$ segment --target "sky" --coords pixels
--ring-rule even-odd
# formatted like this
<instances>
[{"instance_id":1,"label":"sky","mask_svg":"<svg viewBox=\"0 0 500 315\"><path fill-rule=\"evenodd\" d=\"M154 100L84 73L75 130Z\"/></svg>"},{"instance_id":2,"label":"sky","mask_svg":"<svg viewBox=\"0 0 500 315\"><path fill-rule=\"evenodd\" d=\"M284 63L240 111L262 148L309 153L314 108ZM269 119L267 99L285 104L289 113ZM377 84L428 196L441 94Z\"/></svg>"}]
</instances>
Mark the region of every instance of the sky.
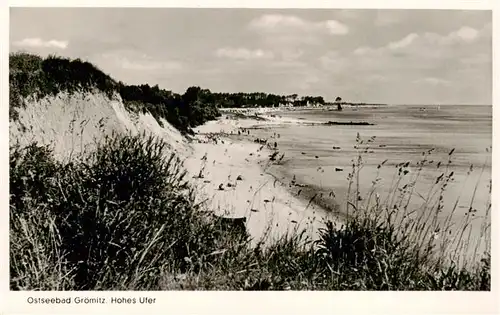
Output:
<instances>
[{"instance_id":1,"label":"sky","mask_svg":"<svg viewBox=\"0 0 500 315\"><path fill-rule=\"evenodd\" d=\"M51 54L88 60L117 80L130 84L157 84L162 88L182 94L189 86L199 86L217 92L258 92L323 96L327 101L339 96L348 101L400 104L492 104L492 11L343 9L234 9L128 8L10 8L10 52L23 51L36 53L44 56Z\"/></svg>"}]
</instances>

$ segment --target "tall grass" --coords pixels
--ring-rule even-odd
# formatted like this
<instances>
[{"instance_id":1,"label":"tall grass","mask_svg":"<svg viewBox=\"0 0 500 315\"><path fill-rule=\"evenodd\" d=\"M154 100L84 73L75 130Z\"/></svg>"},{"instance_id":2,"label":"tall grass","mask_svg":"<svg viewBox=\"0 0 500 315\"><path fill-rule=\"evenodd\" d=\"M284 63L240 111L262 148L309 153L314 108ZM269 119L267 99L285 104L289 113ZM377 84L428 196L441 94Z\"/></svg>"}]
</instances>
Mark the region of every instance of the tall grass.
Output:
<instances>
[{"instance_id":1,"label":"tall grass","mask_svg":"<svg viewBox=\"0 0 500 315\"><path fill-rule=\"evenodd\" d=\"M166 156L165 144L152 137L116 135L105 139L93 153L80 162L63 164L55 161L45 148L34 144L27 148L11 147L11 195L10 199L11 239L11 289L98 289L155 288L162 270L167 267L183 271L190 264L197 264L204 254L215 251L217 242L222 239L207 215L202 214L193 202L193 192L188 186L179 160L174 155Z\"/></svg>"},{"instance_id":2,"label":"tall grass","mask_svg":"<svg viewBox=\"0 0 500 315\"><path fill-rule=\"evenodd\" d=\"M451 166L454 149L448 153L448 160L443 164L430 159L433 149L422 153L422 158L415 163L409 161L396 164L396 170L384 201L376 191L382 179L377 175L367 192L363 193L360 188L360 173L364 166L363 154L369 151L371 143L375 142L375 136L363 141L358 133L355 146L358 150L358 157L353 159L352 170L348 175L349 185L347 200L348 219L343 230L336 230L330 224L328 229L335 245L339 242L338 235L349 233L364 235L355 241L362 249L368 246L369 250L358 250L353 247L349 253L373 253L367 256L373 258L379 250L382 255L374 260L379 272L384 271L384 288L393 289L395 282L391 286L389 279L394 276L401 283L425 276L420 280L425 287L476 289L484 290L489 288L490 244L490 219L491 201L485 206L483 220L479 237L474 239L472 235L472 217L478 210L472 207L479 181L476 184L468 210L458 224L453 218L457 211L460 195L454 200L445 200L446 189L454 180L454 172ZM416 191L416 186L423 180L422 175L426 168L431 168L433 164L439 172L427 194L423 196ZM368 269L367 277L378 273L373 273L368 259L364 267ZM476 252L481 244L485 245L483 254ZM376 167L378 171L385 165L386 159ZM467 178L472 173L472 165L467 173ZM470 250L474 248L474 256L470 256ZM482 176L486 165L486 161L481 170ZM409 287L420 286L412 282ZM340 252L338 248L329 252ZM445 210L445 205L452 208ZM361 255L362 261L366 256ZM390 272L386 268L392 268Z\"/></svg>"},{"instance_id":3,"label":"tall grass","mask_svg":"<svg viewBox=\"0 0 500 315\"><path fill-rule=\"evenodd\" d=\"M10 216L11 231L10 266L12 290L145 290L168 289L203 290L480 290L490 289L490 259L487 254L482 261L468 268L436 260L428 249L428 239L415 237L404 224L398 223L387 211L378 198L363 207L360 202L341 227L327 221L314 243L301 232L287 235L267 246L259 245L252 247L247 238L225 229L202 206L194 203L194 192L185 179L181 161L165 150L165 145L161 140L143 135L133 136L114 135L104 139L91 154L75 162L58 162L52 158L50 150L36 144L23 148L12 146L10 154L11 177ZM355 163L352 175L360 168ZM409 193L398 190L403 196Z\"/></svg>"}]
</instances>

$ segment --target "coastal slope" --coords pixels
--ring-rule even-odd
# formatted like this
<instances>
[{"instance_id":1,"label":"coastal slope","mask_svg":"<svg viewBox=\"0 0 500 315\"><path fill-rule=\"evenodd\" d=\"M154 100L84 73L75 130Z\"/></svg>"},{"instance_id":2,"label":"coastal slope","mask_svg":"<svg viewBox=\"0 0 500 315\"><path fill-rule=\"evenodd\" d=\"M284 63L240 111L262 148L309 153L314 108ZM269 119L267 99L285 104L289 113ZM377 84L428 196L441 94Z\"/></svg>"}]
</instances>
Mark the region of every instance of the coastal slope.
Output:
<instances>
[{"instance_id":1,"label":"coastal slope","mask_svg":"<svg viewBox=\"0 0 500 315\"><path fill-rule=\"evenodd\" d=\"M187 138L162 117L159 121L149 113L135 113L126 109L120 95L115 94L110 98L98 91L72 93L62 92L54 96L49 96L36 100L32 98L27 100L25 106L17 109L18 118L11 121L9 128L11 144L17 143L24 147L34 141L52 147L55 157L60 160L66 160L92 150L106 136L114 133L149 134L164 140L170 150L183 160L192 185L197 188L196 198L217 215L228 217L247 217L247 230L255 242L267 242L298 230L307 230L309 236L316 236L320 221L316 214L315 205L293 196L285 185L264 171L265 163L269 161L270 150L255 143L231 140L220 136L225 133L236 132L241 125L239 120L220 119L195 128L196 136ZM218 139L217 143L208 139L206 134L216 134ZM203 168L203 178L198 178Z\"/></svg>"}]
</instances>

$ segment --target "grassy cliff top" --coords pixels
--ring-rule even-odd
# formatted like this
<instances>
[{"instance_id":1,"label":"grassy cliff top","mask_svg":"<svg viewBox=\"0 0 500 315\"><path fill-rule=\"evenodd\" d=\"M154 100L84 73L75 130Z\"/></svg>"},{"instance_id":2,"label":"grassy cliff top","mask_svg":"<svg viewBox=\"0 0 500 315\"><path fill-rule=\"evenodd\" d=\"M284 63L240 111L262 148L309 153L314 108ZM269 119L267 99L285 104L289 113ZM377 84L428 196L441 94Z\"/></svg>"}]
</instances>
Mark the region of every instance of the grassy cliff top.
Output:
<instances>
[{"instance_id":1,"label":"grassy cliff top","mask_svg":"<svg viewBox=\"0 0 500 315\"><path fill-rule=\"evenodd\" d=\"M215 104L207 95L211 95L210 91L195 87L188 88L186 92L182 95L161 89L157 85L152 87L147 84L138 86L130 85L115 80L91 63L80 59L71 59L52 55L45 58L30 53L12 53L9 58L9 69L10 89L9 94L10 120L17 120L17 110L26 105L26 99L32 96L35 100L65 92L71 94L80 92L89 93L97 91L105 94L110 98L116 94L120 95L127 109L134 112L150 113L160 122L159 118L164 118L182 132L187 132L191 128L216 118L219 114Z\"/></svg>"},{"instance_id":2,"label":"grassy cliff top","mask_svg":"<svg viewBox=\"0 0 500 315\"><path fill-rule=\"evenodd\" d=\"M11 113L10 117L14 118L15 109L24 105L22 100L30 96L39 99L48 96L54 96L61 92L89 92L96 89L110 96L114 93L118 91L118 83L94 65L88 62L78 59L70 60L72 59L55 56L49 56L45 58L35 55L27 53L12 53L9 57L9 79L10 81L9 102Z\"/></svg>"}]
</instances>

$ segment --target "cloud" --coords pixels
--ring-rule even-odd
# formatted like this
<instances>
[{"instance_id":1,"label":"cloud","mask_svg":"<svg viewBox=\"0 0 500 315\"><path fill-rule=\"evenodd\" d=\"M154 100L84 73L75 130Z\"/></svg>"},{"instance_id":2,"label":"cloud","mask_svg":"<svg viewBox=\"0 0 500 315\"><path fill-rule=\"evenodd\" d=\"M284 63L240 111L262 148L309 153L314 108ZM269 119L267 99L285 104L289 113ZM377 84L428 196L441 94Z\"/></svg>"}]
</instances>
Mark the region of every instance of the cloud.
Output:
<instances>
[{"instance_id":1,"label":"cloud","mask_svg":"<svg viewBox=\"0 0 500 315\"><path fill-rule=\"evenodd\" d=\"M457 46L458 44L465 53L466 46L476 42L481 38L488 38L487 32L488 28L486 27L480 30L477 30L471 27L465 26L457 30L451 32L445 35L429 32L423 34L411 33L400 39L389 43L384 46L375 48L366 46L357 47L352 53L357 56L374 57L379 57L383 55L400 56L419 56L431 58L439 58L456 54L457 53ZM471 49L476 47L471 46Z\"/></svg>"},{"instance_id":2,"label":"cloud","mask_svg":"<svg viewBox=\"0 0 500 315\"><path fill-rule=\"evenodd\" d=\"M335 20L329 20L318 22L314 22L299 18L299 17L291 15L269 14L265 14L251 21L248 26L249 29L258 32L270 34L293 34L298 32L302 34L321 33L333 35L344 35L349 32L349 28L340 22Z\"/></svg>"},{"instance_id":3,"label":"cloud","mask_svg":"<svg viewBox=\"0 0 500 315\"><path fill-rule=\"evenodd\" d=\"M130 60L126 58L122 58L118 60L122 68L132 70L146 71L149 70L178 70L182 69L182 65L180 62L170 61L165 62L157 61L138 61Z\"/></svg>"},{"instance_id":4,"label":"cloud","mask_svg":"<svg viewBox=\"0 0 500 315\"><path fill-rule=\"evenodd\" d=\"M265 31L276 31L285 28L289 28L304 29L310 25L307 22L295 16L290 16L274 14L267 14L262 16L251 21L249 25L250 29Z\"/></svg>"},{"instance_id":5,"label":"cloud","mask_svg":"<svg viewBox=\"0 0 500 315\"><path fill-rule=\"evenodd\" d=\"M228 47L224 48L220 48L216 50L215 55L220 58L227 58L237 60L244 60L265 59L273 59L275 55L271 52L260 49L251 50L244 48L235 48Z\"/></svg>"},{"instance_id":6,"label":"cloud","mask_svg":"<svg viewBox=\"0 0 500 315\"><path fill-rule=\"evenodd\" d=\"M466 26L465 26L456 31L449 34L447 38L447 39L451 40L455 39L464 41L465 42L471 42L475 40L478 36L479 35L479 31L473 28Z\"/></svg>"},{"instance_id":7,"label":"cloud","mask_svg":"<svg viewBox=\"0 0 500 315\"><path fill-rule=\"evenodd\" d=\"M101 62L111 66L114 68L119 68L123 70L146 71L169 71L180 70L184 68L182 63L178 61L168 60L156 60L145 54L140 54L128 51L115 51L101 54L98 59Z\"/></svg>"},{"instance_id":8,"label":"cloud","mask_svg":"<svg viewBox=\"0 0 500 315\"><path fill-rule=\"evenodd\" d=\"M374 49L370 47L364 46L360 46L362 47L359 47L352 52L356 55L362 56L360 55L363 55L368 54L374 51Z\"/></svg>"},{"instance_id":9,"label":"cloud","mask_svg":"<svg viewBox=\"0 0 500 315\"><path fill-rule=\"evenodd\" d=\"M345 25L335 20L329 20L325 22L327 28L330 34L339 35L344 35L348 33L349 31L348 27Z\"/></svg>"},{"instance_id":10,"label":"cloud","mask_svg":"<svg viewBox=\"0 0 500 315\"><path fill-rule=\"evenodd\" d=\"M458 92L448 97L447 102L466 102L474 96L484 100L488 97L487 88L477 82L484 82L488 87L491 80L491 24L489 23L482 27L461 26L445 34L430 32L418 33L414 32L385 43L378 47L361 46L351 50L351 52L331 51L322 55L318 60L320 66L324 73L328 73L331 78L324 81L337 80L337 89L349 89L342 86L343 82L358 82L363 85L365 92L383 99L386 95L382 92L390 86L395 87L394 99L403 102L407 101L409 95L421 98L422 102L449 93L450 89L471 90L470 96ZM427 89L434 89L428 94L420 94Z\"/></svg>"},{"instance_id":11,"label":"cloud","mask_svg":"<svg viewBox=\"0 0 500 315\"><path fill-rule=\"evenodd\" d=\"M475 43L479 40L487 39L491 40L491 25L489 29L487 25L485 27L479 30L473 28L468 26L464 26L459 29L455 31L451 32L445 36L440 36L439 34L431 33L426 33L425 36L428 41L433 41L438 43L444 46L448 45L463 44L470 44Z\"/></svg>"},{"instance_id":12,"label":"cloud","mask_svg":"<svg viewBox=\"0 0 500 315\"><path fill-rule=\"evenodd\" d=\"M45 41L40 38L26 38L22 40L14 42L13 45L21 47L40 48L51 48L66 49L68 46L68 41L52 40Z\"/></svg>"},{"instance_id":13,"label":"cloud","mask_svg":"<svg viewBox=\"0 0 500 315\"><path fill-rule=\"evenodd\" d=\"M265 14L251 20L247 25L247 29L256 34L260 46L270 51L269 56L274 56L274 61L288 63L292 63L300 59L307 59L311 51L308 47L313 46L320 48L333 37L343 36L349 33L348 26L338 21L333 19L313 21L304 19L295 15L275 14ZM241 54L247 56L246 52L241 52Z\"/></svg>"},{"instance_id":14,"label":"cloud","mask_svg":"<svg viewBox=\"0 0 500 315\"><path fill-rule=\"evenodd\" d=\"M419 35L415 33L411 33L402 39L398 41L389 43L387 46L390 49L396 49L403 48L408 46L417 39L419 38Z\"/></svg>"}]
</instances>

